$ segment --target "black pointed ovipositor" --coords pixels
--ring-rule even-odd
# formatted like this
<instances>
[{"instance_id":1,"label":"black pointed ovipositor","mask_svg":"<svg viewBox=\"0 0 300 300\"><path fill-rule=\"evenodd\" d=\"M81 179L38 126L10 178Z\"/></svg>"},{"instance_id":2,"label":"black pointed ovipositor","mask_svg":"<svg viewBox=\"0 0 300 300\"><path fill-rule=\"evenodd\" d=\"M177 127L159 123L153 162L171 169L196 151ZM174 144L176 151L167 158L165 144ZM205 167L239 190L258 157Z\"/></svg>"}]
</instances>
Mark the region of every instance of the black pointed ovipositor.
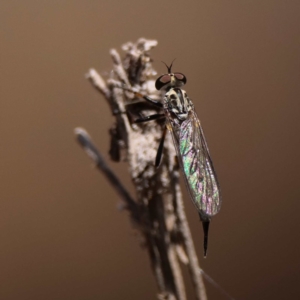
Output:
<instances>
[{"instance_id":1,"label":"black pointed ovipositor","mask_svg":"<svg viewBox=\"0 0 300 300\"><path fill-rule=\"evenodd\" d=\"M204 257L205 259L207 255L208 239L208 235L210 220L204 220L206 221L202 221L203 230L204 234L204 245L203 243L204 249Z\"/></svg>"}]
</instances>

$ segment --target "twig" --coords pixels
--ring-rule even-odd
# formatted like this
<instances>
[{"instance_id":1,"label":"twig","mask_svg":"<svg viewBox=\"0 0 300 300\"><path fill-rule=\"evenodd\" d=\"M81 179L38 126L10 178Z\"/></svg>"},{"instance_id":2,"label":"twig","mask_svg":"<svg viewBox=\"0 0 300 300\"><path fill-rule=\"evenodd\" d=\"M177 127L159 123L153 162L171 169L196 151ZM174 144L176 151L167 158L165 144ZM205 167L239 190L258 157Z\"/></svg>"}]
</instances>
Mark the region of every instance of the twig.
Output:
<instances>
[{"instance_id":1,"label":"twig","mask_svg":"<svg viewBox=\"0 0 300 300\"><path fill-rule=\"evenodd\" d=\"M103 172L125 202L135 219L144 238L154 274L157 281L159 292L158 299L186 300L185 287L180 265L180 260L188 265L194 286L196 299L201 300L206 300L206 294L194 245L185 214L179 182L179 174L175 150L170 135L165 137L164 155L159 169L155 168L154 161L158 145L162 132L162 125L158 121L154 121L137 125L132 121L142 113L148 115L159 109L139 99L135 99L132 93L126 91L123 87L132 88L140 93L148 95L159 100L162 96L155 90L152 77L156 73L152 66L149 51L158 43L153 40L140 39L135 43L128 43L123 46L126 54L123 60L115 49L110 51L113 62L114 73L116 77L105 81L93 68L88 72L87 77L95 88L103 94L111 109L112 113L116 119L110 131L111 137L111 147L110 151L111 159L115 161L126 160L129 165L129 169L136 191L136 201L133 200L121 183L104 162L99 152L92 143L87 133L82 129L76 129L78 140L97 165L98 169Z\"/></svg>"},{"instance_id":2,"label":"twig","mask_svg":"<svg viewBox=\"0 0 300 300\"><path fill-rule=\"evenodd\" d=\"M96 147L93 143L89 135L85 129L77 127L74 131L76 136L79 143L83 148L87 154L95 163L98 169L103 172L107 179L123 200L126 204L126 208L130 210L135 215L133 216L138 216L138 206L129 193L114 173L109 167L106 163L104 159Z\"/></svg>"},{"instance_id":3,"label":"twig","mask_svg":"<svg viewBox=\"0 0 300 300\"><path fill-rule=\"evenodd\" d=\"M207 299L206 295L205 288L201 274L199 271L199 264L194 245L189 226L187 221L183 202L179 184L177 183L175 187L176 192L177 208L178 215L180 222L180 228L183 238L184 244L187 254L189 261L188 267L191 275L192 279L196 292L202 300ZM178 172L173 175L178 177Z\"/></svg>"}]
</instances>

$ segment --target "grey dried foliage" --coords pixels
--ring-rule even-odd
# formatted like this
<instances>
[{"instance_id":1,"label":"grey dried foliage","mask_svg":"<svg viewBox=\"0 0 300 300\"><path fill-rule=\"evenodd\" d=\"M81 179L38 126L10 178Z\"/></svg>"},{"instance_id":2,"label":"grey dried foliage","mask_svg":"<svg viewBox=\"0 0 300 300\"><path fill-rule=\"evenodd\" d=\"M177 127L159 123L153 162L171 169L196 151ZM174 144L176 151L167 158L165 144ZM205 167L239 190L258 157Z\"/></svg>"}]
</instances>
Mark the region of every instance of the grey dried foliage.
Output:
<instances>
[{"instance_id":1,"label":"grey dried foliage","mask_svg":"<svg viewBox=\"0 0 300 300\"><path fill-rule=\"evenodd\" d=\"M111 77L105 81L93 68L89 70L87 77L95 88L103 95L111 109L112 113L115 117L115 121L110 130L111 141L110 156L113 161L126 161L129 166L129 172L136 190L135 200L131 197L120 181L108 166L84 129L76 128L77 139L86 151L123 199L125 208L130 212L130 216L144 238L145 247L148 252L151 264L158 286L158 299L179 300L187 299L180 261L188 267L195 291L196 299L203 300L207 299L204 285L190 230L186 218L179 182L179 171L174 146L170 134L166 135L162 161L159 168L154 167L154 160L162 133L162 123L157 121L135 124L134 120L142 115L148 115L159 112L158 108L139 98L135 98L133 92L121 89L125 87L155 99L161 99L162 95L155 90L153 77L156 73L152 66L152 60L150 56L150 50L157 45L157 41L141 38L135 43L129 42L122 46L125 53L123 60L115 49L110 51L113 64L113 70Z\"/></svg>"}]
</instances>

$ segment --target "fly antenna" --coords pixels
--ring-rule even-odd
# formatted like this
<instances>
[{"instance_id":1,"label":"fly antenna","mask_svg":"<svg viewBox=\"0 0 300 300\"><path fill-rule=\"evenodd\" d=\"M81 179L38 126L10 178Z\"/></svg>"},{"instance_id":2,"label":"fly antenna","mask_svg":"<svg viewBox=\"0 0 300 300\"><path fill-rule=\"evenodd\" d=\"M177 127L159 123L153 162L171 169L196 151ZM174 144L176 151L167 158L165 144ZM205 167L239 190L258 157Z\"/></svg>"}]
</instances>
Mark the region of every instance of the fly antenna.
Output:
<instances>
[{"instance_id":1,"label":"fly antenna","mask_svg":"<svg viewBox=\"0 0 300 300\"><path fill-rule=\"evenodd\" d=\"M173 61L172 61L170 66L168 66L165 62L161 61L167 68L168 70L168 72L170 75L173 63L174 62L176 58L174 58Z\"/></svg>"}]
</instances>

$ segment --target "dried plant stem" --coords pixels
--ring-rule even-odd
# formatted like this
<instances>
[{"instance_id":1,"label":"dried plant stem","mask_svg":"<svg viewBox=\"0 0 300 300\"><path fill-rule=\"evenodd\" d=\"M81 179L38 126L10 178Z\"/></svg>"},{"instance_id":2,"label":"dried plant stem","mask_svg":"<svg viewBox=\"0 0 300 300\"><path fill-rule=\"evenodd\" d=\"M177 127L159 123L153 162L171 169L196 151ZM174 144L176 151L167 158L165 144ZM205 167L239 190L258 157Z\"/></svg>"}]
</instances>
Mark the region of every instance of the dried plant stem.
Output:
<instances>
[{"instance_id":1,"label":"dried plant stem","mask_svg":"<svg viewBox=\"0 0 300 300\"><path fill-rule=\"evenodd\" d=\"M105 175L107 179L113 187L117 192L126 205L126 208L132 212L134 216L138 216L138 207L136 203L130 195L129 193L118 178L110 168L107 164L97 148L93 143L88 133L82 128L75 128L75 134L79 143L94 162L98 169Z\"/></svg>"},{"instance_id":2,"label":"dried plant stem","mask_svg":"<svg viewBox=\"0 0 300 300\"><path fill-rule=\"evenodd\" d=\"M157 45L157 41L140 39L135 43L127 43L123 47L126 53L125 58L121 59L116 49L110 51L113 62L113 70L116 78L111 78L106 81L92 68L86 76L95 88L102 93L107 101L116 120L110 131L111 137L111 147L110 151L111 159L115 161L128 161L130 174L136 190L136 201L132 198L119 180L105 162L85 130L78 128L75 132L80 143L89 156L94 160L99 170L101 170L124 201L126 207L131 213L132 218L144 237L145 243L159 290L158 299L183 300L187 299L180 261L188 266L195 291L196 299L201 300L207 299L198 261L191 234L186 217L179 182L179 171L174 147L170 135L166 135L163 159L160 168L154 168L154 159L162 132L162 124L154 121L137 125L131 121L141 113L148 115L158 110L149 104L134 98L132 94L119 87L127 86L133 88L140 93L148 95L159 100L161 96L154 88L152 77L157 73L153 70L149 53L150 49Z\"/></svg>"}]
</instances>

